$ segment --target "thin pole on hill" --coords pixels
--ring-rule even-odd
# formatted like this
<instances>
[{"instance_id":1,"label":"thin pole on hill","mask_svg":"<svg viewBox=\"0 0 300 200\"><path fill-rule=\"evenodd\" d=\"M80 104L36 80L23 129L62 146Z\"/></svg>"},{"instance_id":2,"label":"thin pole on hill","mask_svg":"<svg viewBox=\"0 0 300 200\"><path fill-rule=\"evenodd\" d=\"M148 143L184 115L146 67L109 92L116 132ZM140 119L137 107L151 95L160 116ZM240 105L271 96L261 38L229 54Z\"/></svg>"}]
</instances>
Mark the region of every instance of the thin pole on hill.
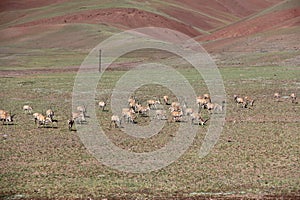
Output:
<instances>
[{"instance_id":1,"label":"thin pole on hill","mask_svg":"<svg viewBox=\"0 0 300 200\"><path fill-rule=\"evenodd\" d=\"M99 53L99 71L101 74L101 53L102 53L100 48Z\"/></svg>"}]
</instances>

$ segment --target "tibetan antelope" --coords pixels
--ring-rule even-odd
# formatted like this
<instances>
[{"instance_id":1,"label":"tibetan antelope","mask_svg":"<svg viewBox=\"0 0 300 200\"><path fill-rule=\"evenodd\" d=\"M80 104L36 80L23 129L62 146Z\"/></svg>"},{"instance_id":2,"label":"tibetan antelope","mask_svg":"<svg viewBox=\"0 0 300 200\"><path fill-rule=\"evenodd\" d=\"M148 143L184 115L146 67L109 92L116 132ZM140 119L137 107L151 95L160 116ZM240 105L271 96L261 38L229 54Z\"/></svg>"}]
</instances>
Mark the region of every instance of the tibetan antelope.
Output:
<instances>
[{"instance_id":1,"label":"tibetan antelope","mask_svg":"<svg viewBox=\"0 0 300 200\"><path fill-rule=\"evenodd\" d=\"M234 95L234 101L236 102L237 106L240 104L242 104L242 107L245 108L247 107L247 103L243 98L236 95Z\"/></svg>"},{"instance_id":2,"label":"tibetan antelope","mask_svg":"<svg viewBox=\"0 0 300 200\"><path fill-rule=\"evenodd\" d=\"M172 121L176 122L180 122L182 120L183 112L181 111L175 111L171 112Z\"/></svg>"},{"instance_id":3,"label":"tibetan antelope","mask_svg":"<svg viewBox=\"0 0 300 200\"><path fill-rule=\"evenodd\" d=\"M24 105L23 108L24 113L29 114L31 114L33 109L32 108L32 107L28 105Z\"/></svg>"},{"instance_id":4,"label":"tibetan antelope","mask_svg":"<svg viewBox=\"0 0 300 200\"><path fill-rule=\"evenodd\" d=\"M149 100L147 101L147 105L148 105L150 109L156 109L158 104L161 104L159 100Z\"/></svg>"},{"instance_id":5,"label":"tibetan antelope","mask_svg":"<svg viewBox=\"0 0 300 200\"><path fill-rule=\"evenodd\" d=\"M252 97L246 96L244 98L245 102L246 100L247 105L253 106L254 105L255 99L250 98Z\"/></svg>"},{"instance_id":6,"label":"tibetan antelope","mask_svg":"<svg viewBox=\"0 0 300 200\"><path fill-rule=\"evenodd\" d=\"M169 105L168 101L169 103L169 97L165 95L164 97L163 95L163 100L167 106L168 105Z\"/></svg>"},{"instance_id":7,"label":"tibetan antelope","mask_svg":"<svg viewBox=\"0 0 300 200\"><path fill-rule=\"evenodd\" d=\"M81 106L78 106L77 109L78 112L83 113L84 117L86 117L87 110L87 106L85 105Z\"/></svg>"},{"instance_id":8,"label":"tibetan antelope","mask_svg":"<svg viewBox=\"0 0 300 200\"><path fill-rule=\"evenodd\" d=\"M99 108L103 109L102 110L103 112L106 106L106 103L104 101L100 101L98 104Z\"/></svg>"},{"instance_id":9,"label":"tibetan antelope","mask_svg":"<svg viewBox=\"0 0 300 200\"><path fill-rule=\"evenodd\" d=\"M46 116L50 118L52 121L54 116L54 111L50 109L49 108L46 112Z\"/></svg>"},{"instance_id":10,"label":"tibetan antelope","mask_svg":"<svg viewBox=\"0 0 300 200\"><path fill-rule=\"evenodd\" d=\"M297 98L295 93L292 93L290 96L291 100L292 98L292 103L296 103L296 98Z\"/></svg>"},{"instance_id":11,"label":"tibetan antelope","mask_svg":"<svg viewBox=\"0 0 300 200\"><path fill-rule=\"evenodd\" d=\"M202 126L205 125L205 124L208 120L209 119L205 120L203 119L199 113L192 113L191 116L191 124L195 124L199 125L201 124Z\"/></svg>"},{"instance_id":12,"label":"tibetan antelope","mask_svg":"<svg viewBox=\"0 0 300 200\"><path fill-rule=\"evenodd\" d=\"M279 101L280 97L281 97L279 93L276 92L276 94L275 92L273 96L276 101Z\"/></svg>"},{"instance_id":13,"label":"tibetan antelope","mask_svg":"<svg viewBox=\"0 0 300 200\"><path fill-rule=\"evenodd\" d=\"M81 112L72 112L72 120L73 120L77 123L81 124L86 121L85 118L84 114Z\"/></svg>"},{"instance_id":14,"label":"tibetan antelope","mask_svg":"<svg viewBox=\"0 0 300 200\"><path fill-rule=\"evenodd\" d=\"M6 111L4 110L0 110L0 121L3 121L3 125L5 122L13 122L13 118L15 115L16 114L12 115Z\"/></svg>"},{"instance_id":15,"label":"tibetan antelope","mask_svg":"<svg viewBox=\"0 0 300 200\"><path fill-rule=\"evenodd\" d=\"M111 118L110 127L111 129L112 122L114 124L115 128L116 128L121 126L121 122L120 118L116 115L113 115Z\"/></svg>"}]
</instances>

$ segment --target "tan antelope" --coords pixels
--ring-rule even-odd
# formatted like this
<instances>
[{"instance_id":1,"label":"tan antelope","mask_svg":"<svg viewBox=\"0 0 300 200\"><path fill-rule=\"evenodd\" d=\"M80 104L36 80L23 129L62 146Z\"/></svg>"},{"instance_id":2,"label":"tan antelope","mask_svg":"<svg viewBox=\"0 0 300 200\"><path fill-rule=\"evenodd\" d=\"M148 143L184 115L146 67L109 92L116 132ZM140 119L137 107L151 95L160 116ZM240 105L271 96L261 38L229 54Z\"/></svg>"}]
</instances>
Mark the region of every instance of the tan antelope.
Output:
<instances>
[{"instance_id":1,"label":"tan antelope","mask_svg":"<svg viewBox=\"0 0 300 200\"><path fill-rule=\"evenodd\" d=\"M169 101L169 98L166 94L164 97L163 95L163 99L166 105L170 104L168 103Z\"/></svg>"},{"instance_id":2,"label":"tan antelope","mask_svg":"<svg viewBox=\"0 0 300 200\"><path fill-rule=\"evenodd\" d=\"M276 94L275 92L273 96L276 101L280 101L279 100L281 96L280 94L276 92Z\"/></svg>"},{"instance_id":3,"label":"tan antelope","mask_svg":"<svg viewBox=\"0 0 300 200\"><path fill-rule=\"evenodd\" d=\"M33 109L32 108L32 107L28 105L24 105L23 108L24 113L29 114L31 114Z\"/></svg>"},{"instance_id":4,"label":"tan antelope","mask_svg":"<svg viewBox=\"0 0 300 200\"><path fill-rule=\"evenodd\" d=\"M250 98L252 97L246 96L244 98L245 102L246 100L247 105L254 106L255 99Z\"/></svg>"},{"instance_id":5,"label":"tan antelope","mask_svg":"<svg viewBox=\"0 0 300 200\"><path fill-rule=\"evenodd\" d=\"M204 108L204 105L210 102L210 100L206 98L200 96L196 98L196 104L198 105L198 109L200 112L201 108Z\"/></svg>"},{"instance_id":6,"label":"tan antelope","mask_svg":"<svg viewBox=\"0 0 300 200\"><path fill-rule=\"evenodd\" d=\"M148 106L143 106L139 104L137 104L136 107L136 112L142 114L140 115L148 116L149 115L150 107Z\"/></svg>"},{"instance_id":7,"label":"tan antelope","mask_svg":"<svg viewBox=\"0 0 300 200\"><path fill-rule=\"evenodd\" d=\"M150 109L156 109L158 104L161 104L159 100L151 100L153 99L147 101L147 105L148 105Z\"/></svg>"},{"instance_id":8,"label":"tan antelope","mask_svg":"<svg viewBox=\"0 0 300 200\"><path fill-rule=\"evenodd\" d=\"M111 118L110 127L111 129L112 122L114 124L115 128L116 128L121 126L121 122L120 118L116 115L113 115Z\"/></svg>"},{"instance_id":9,"label":"tan antelope","mask_svg":"<svg viewBox=\"0 0 300 200\"><path fill-rule=\"evenodd\" d=\"M54 111L50 109L49 108L46 112L46 116L50 118L51 118L52 121L54 116Z\"/></svg>"},{"instance_id":10,"label":"tan antelope","mask_svg":"<svg viewBox=\"0 0 300 200\"><path fill-rule=\"evenodd\" d=\"M171 112L172 121L176 122L180 122L182 120L183 112L181 111L175 111Z\"/></svg>"},{"instance_id":11,"label":"tan antelope","mask_svg":"<svg viewBox=\"0 0 300 200\"><path fill-rule=\"evenodd\" d=\"M85 114L84 116L83 112L72 112L72 120L73 120L77 123L81 124L86 121L85 118Z\"/></svg>"},{"instance_id":12,"label":"tan antelope","mask_svg":"<svg viewBox=\"0 0 300 200\"><path fill-rule=\"evenodd\" d=\"M124 118L124 121L128 123L130 123L128 122L134 123L135 116L134 115L135 111L131 108L123 108L122 111L122 118Z\"/></svg>"},{"instance_id":13,"label":"tan antelope","mask_svg":"<svg viewBox=\"0 0 300 200\"><path fill-rule=\"evenodd\" d=\"M195 124L199 125L201 124L202 126L206 124L205 123L209 120L208 119L206 120L204 120L200 114L201 113L192 113L191 116L191 124Z\"/></svg>"},{"instance_id":14,"label":"tan antelope","mask_svg":"<svg viewBox=\"0 0 300 200\"><path fill-rule=\"evenodd\" d=\"M211 103L209 102L204 105L204 109L207 109L210 114L211 114L216 111L218 112L222 112L224 108L225 101L223 101L222 104L222 106L216 103Z\"/></svg>"},{"instance_id":15,"label":"tan antelope","mask_svg":"<svg viewBox=\"0 0 300 200\"><path fill-rule=\"evenodd\" d=\"M86 117L87 110L87 106L85 105L81 106L78 106L77 109L78 112L83 113L84 117Z\"/></svg>"},{"instance_id":16,"label":"tan antelope","mask_svg":"<svg viewBox=\"0 0 300 200\"><path fill-rule=\"evenodd\" d=\"M15 115L16 114L12 115L8 112L4 110L0 110L0 121L3 121L3 125L5 122L13 122L13 118Z\"/></svg>"},{"instance_id":17,"label":"tan antelope","mask_svg":"<svg viewBox=\"0 0 300 200\"><path fill-rule=\"evenodd\" d=\"M100 101L98 104L99 108L103 109L102 110L103 112L106 106L106 103L104 101Z\"/></svg>"},{"instance_id":18,"label":"tan antelope","mask_svg":"<svg viewBox=\"0 0 300 200\"><path fill-rule=\"evenodd\" d=\"M242 103L242 107L245 108L247 107L247 103L243 98L236 95L234 95L234 100L236 103L238 107L240 103L241 105Z\"/></svg>"},{"instance_id":19,"label":"tan antelope","mask_svg":"<svg viewBox=\"0 0 300 200\"><path fill-rule=\"evenodd\" d=\"M295 93L292 93L290 96L291 100L292 98L292 103L296 103L296 98L297 98Z\"/></svg>"}]
</instances>

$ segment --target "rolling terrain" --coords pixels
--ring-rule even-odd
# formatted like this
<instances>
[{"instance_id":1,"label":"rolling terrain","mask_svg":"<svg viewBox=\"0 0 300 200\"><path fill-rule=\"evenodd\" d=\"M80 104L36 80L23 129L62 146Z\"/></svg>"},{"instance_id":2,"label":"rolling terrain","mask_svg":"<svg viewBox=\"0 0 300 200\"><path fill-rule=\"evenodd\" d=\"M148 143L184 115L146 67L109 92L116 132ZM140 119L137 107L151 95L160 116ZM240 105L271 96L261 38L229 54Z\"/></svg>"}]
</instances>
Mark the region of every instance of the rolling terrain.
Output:
<instances>
[{"instance_id":1,"label":"rolling terrain","mask_svg":"<svg viewBox=\"0 0 300 200\"><path fill-rule=\"evenodd\" d=\"M0 4L0 107L16 115L13 123L0 123L0 199L208 199L300 199L299 121L300 64L300 2L296 0L169 0L86 0L2 0ZM96 45L117 33L135 28L152 26L167 28L179 31L193 38L201 44L217 64L224 82L226 93L226 117L222 135L207 157L199 158L198 152L208 129L207 125L199 127L197 134L189 149L176 161L163 169L144 174L126 173L111 168L97 161L82 143L76 128L87 125L91 119L87 117L87 123L76 124L72 131L68 130L67 121L72 113L72 94L75 80L79 67L88 54ZM141 63L156 62L172 67L185 77L199 96L209 92L204 80L185 60L167 52L153 49L147 49L128 53L115 61L105 73L97 86L94 100L97 120L104 130L108 138L117 146L128 151L137 153L154 151L165 146L175 138L179 124L191 123L186 115L183 122L173 123L168 121L162 130L151 138L135 138L124 133L121 128L113 128L109 127L112 110L109 98L118 81L131 67ZM159 98L167 94L173 102L178 100L169 89L155 84L149 84L137 89L134 95L145 105L149 98ZM35 124L32 114L25 114L21 107L26 104L31 105L34 111L43 113L49 108L53 109L58 123L51 127L40 127ZM254 106L246 109L236 105L233 98L235 94L242 96L249 96L255 99ZM135 126L146 126L152 119L151 117L137 117ZM100 100L107 100L108 104L105 111L98 109L97 104ZM211 114L203 109L200 114L211 124ZM296 103L292 103L289 94L296 93L298 98ZM272 96L278 91L282 96L278 101ZM163 109L169 110L169 105L163 105ZM95 107L88 106L88 112Z\"/></svg>"}]
</instances>

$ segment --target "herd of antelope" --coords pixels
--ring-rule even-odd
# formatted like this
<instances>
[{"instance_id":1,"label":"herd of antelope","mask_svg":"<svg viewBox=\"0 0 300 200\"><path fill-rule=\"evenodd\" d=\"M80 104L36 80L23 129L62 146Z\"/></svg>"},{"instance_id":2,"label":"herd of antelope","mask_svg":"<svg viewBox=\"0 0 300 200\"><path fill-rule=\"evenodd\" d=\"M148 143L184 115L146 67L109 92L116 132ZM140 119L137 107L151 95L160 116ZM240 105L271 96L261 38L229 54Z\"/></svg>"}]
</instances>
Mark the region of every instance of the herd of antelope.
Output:
<instances>
[{"instance_id":1,"label":"herd of antelope","mask_svg":"<svg viewBox=\"0 0 300 200\"><path fill-rule=\"evenodd\" d=\"M196 103L198 107L198 111L188 107L185 102L177 102L179 101L170 102L170 98L167 96L163 96L162 101L151 99L146 101L145 105L142 105L138 99L134 97L128 98L128 106L120 111L121 115L111 115L110 129L113 123L115 128L121 126L122 120L126 123L135 123L138 116L150 117L150 110L155 110L153 117L156 120L168 120L168 122L181 122L185 116L189 118L192 124L203 125L210 119L204 119L201 114L202 110L206 110L210 114L218 112L223 112L225 104L223 100L221 105L217 103L213 103L209 94L205 94L196 98ZM23 105L23 112L26 114L32 114L34 122L38 127L49 127L50 124L53 129L53 123L57 124L58 120L54 118L55 116L53 109L49 109L44 113L33 113L33 108L29 105ZM87 106L78 106L76 112L73 112L67 122L69 130L71 131L74 124L81 124L86 122L87 112ZM233 99L237 106L243 108L250 108L254 106L255 99L248 96L242 97L234 94ZM15 115L5 110L0 110L0 121L4 123L12 123ZM290 98L292 103L298 103L295 92L288 96L282 96L278 93L274 93L273 99L278 102L282 99ZM104 111L107 104L104 100L97 103L100 110ZM169 106L168 110L162 108L165 104Z\"/></svg>"}]
</instances>

